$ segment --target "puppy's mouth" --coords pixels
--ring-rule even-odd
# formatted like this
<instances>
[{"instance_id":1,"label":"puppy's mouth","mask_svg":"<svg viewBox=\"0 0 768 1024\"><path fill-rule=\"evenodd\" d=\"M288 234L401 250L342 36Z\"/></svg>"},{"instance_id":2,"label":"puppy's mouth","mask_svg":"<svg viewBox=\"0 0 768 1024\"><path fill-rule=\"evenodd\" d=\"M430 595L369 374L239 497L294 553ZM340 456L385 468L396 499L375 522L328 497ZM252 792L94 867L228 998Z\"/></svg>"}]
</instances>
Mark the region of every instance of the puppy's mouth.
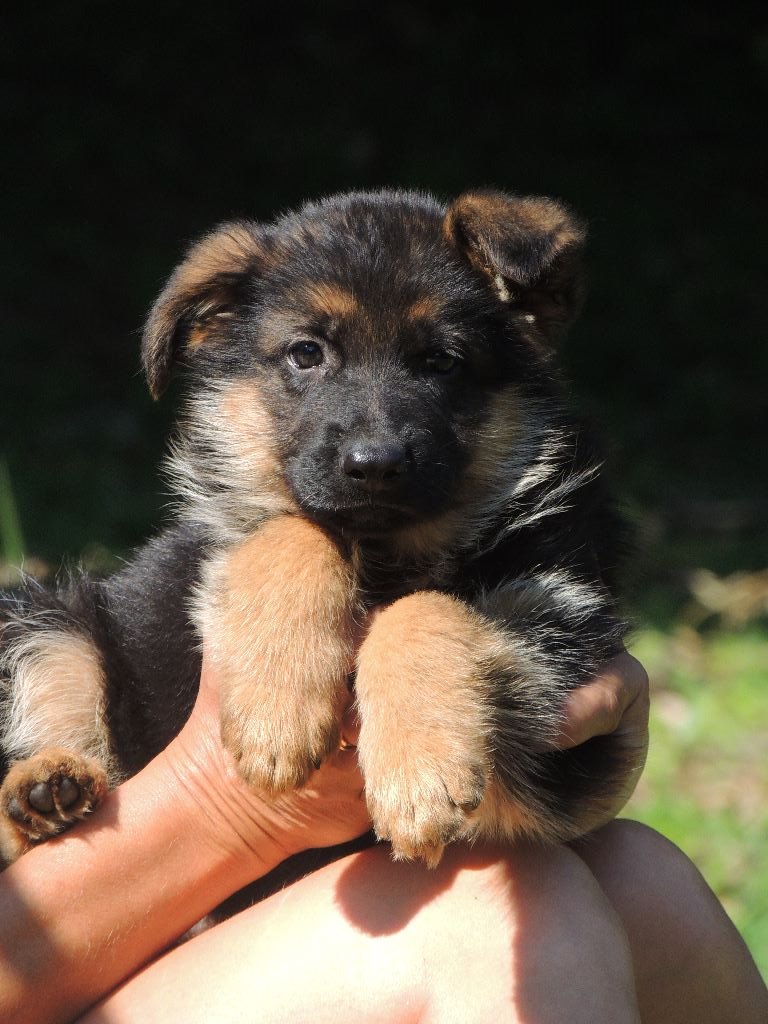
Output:
<instances>
[{"instance_id":1,"label":"puppy's mouth","mask_svg":"<svg viewBox=\"0 0 768 1024\"><path fill-rule=\"evenodd\" d=\"M414 508L403 504L369 502L363 503L329 507L304 506L304 512L320 525L346 536L357 539L385 537L407 526L415 524L421 517Z\"/></svg>"}]
</instances>

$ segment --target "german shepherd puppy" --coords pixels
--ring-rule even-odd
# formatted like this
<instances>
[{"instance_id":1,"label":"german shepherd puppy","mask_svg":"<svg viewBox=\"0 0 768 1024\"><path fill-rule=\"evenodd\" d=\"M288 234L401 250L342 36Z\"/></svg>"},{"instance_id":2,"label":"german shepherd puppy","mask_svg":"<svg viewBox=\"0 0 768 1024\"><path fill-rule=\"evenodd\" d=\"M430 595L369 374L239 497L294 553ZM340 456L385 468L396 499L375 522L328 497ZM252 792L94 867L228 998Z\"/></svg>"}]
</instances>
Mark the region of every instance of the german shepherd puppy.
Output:
<instances>
[{"instance_id":1,"label":"german shepherd puppy","mask_svg":"<svg viewBox=\"0 0 768 1024\"><path fill-rule=\"evenodd\" d=\"M6 862L92 811L107 788L141 769L182 727L196 696L203 640L221 673L222 737L246 781L269 794L300 786L340 741L340 717L352 671L361 722L359 753L374 830L399 856L437 863L446 842L483 833L564 841L593 828L638 765L638 753L607 735L565 752L553 749L566 695L621 646L626 629L616 611L614 587L620 528L600 475L600 461L585 431L570 412L555 361L555 340L579 307L583 226L560 202L485 191L466 192L447 207L420 193L383 191L335 196L263 225L242 220L222 225L193 245L162 291L147 320L142 355L151 393L160 397L175 366L183 367L188 391L168 464L180 500L174 523L110 579L72 578L51 591L31 583L0 605L1 743L0 837Z\"/></svg>"}]
</instances>

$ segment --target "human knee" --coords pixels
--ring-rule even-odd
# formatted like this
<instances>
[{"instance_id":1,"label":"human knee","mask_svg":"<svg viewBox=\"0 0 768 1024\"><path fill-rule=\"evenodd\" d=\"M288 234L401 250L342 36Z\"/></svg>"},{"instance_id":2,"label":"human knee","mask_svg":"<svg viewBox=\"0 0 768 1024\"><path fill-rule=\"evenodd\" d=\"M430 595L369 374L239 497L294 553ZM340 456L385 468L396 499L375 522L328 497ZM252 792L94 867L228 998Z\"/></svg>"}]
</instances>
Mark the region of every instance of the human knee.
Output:
<instances>
[{"instance_id":1,"label":"human knee","mask_svg":"<svg viewBox=\"0 0 768 1024\"><path fill-rule=\"evenodd\" d=\"M453 905L446 903L445 916L455 921L454 930L472 920L473 942L480 941L488 962L495 958L497 972L507 963L513 991L514 1019L562 1019L576 1022L604 1020L634 1022L638 1019L630 948L621 921L585 864L569 848L519 844L505 850L492 851L484 863L471 862L471 853L458 854L461 859L466 858L456 886Z\"/></svg>"},{"instance_id":2,"label":"human knee","mask_svg":"<svg viewBox=\"0 0 768 1024\"><path fill-rule=\"evenodd\" d=\"M703 944L722 945L730 934L731 927L716 897L690 859L673 843L649 827L634 821L622 820L613 823L578 845L578 851L620 916L632 942L636 957L641 955L645 963L655 955L658 965L673 958L678 964L699 957Z\"/></svg>"},{"instance_id":3,"label":"human knee","mask_svg":"<svg viewBox=\"0 0 768 1024\"><path fill-rule=\"evenodd\" d=\"M680 848L655 830L639 822L621 818L612 822L574 845L574 849L596 875L601 885L605 883L612 887L620 882L624 888L641 887L646 900L664 900L685 893L691 899L708 897L709 890L698 869Z\"/></svg>"},{"instance_id":4,"label":"human knee","mask_svg":"<svg viewBox=\"0 0 768 1024\"><path fill-rule=\"evenodd\" d=\"M611 908L584 861L565 846L545 847L523 842L506 846L454 844L447 848L440 864L434 870L417 863L392 862L384 846L355 855L335 868L338 875L337 894L344 911L368 931L392 934L422 915L440 919L448 931L464 928L469 916L478 924L477 917L488 915L509 930L514 930L522 918L536 917L540 923L551 920L552 927L560 926L567 913L580 914L587 912L610 927L615 924Z\"/></svg>"},{"instance_id":5,"label":"human knee","mask_svg":"<svg viewBox=\"0 0 768 1024\"><path fill-rule=\"evenodd\" d=\"M747 949L718 900L690 859L674 844L643 824L621 819L581 842L576 847L621 917L633 951L635 972L644 1019L729 1020L750 1021L765 1020L768 1003L764 986Z\"/></svg>"},{"instance_id":6,"label":"human knee","mask_svg":"<svg viewBox=\"0 0 768 1024\"><path fill-rule=\"evenodd\" d=\"M619 918L586 864L567 847L545 847L520 842L510 847L451 847L435 873L431 873L439 890L439 897L429 902L429 915L440 920L440 927L450 932L462 931L469 927L509 946L520 941L530 952L538 942L546 949L561 944L586 955L591 944L618 962L627 950L626 939Z\"/></svg>"},{"instance_id":7,"label":"human knee","mask_svg":"<svg viewBox=\"0 0 768 1024\"><path fill-rule=\"evenodd\" d=\"M528 941L536 934L546 946L557 942L572 946L577 936L579 951L588 955L590 946L608 948L620 958L626 950L626 939L620 921L592 873L581 859L565 846L548 849L528 848L521 854L513 853L507 861L514 901L514 911L519 925L525 929Z\"/></svg>"},{"instance_id":8,"label":"human knee","mask_svg":"<svg viewBox=\"0 0 768 1024\"><path fill-rule=\"evenodd\" d=\"M336 895L346 919L373 938L385 937L389 952L410 984L434 1007L450 1007L455 1016L458 1001L466 1021L541 1019L541 1007L556 1003L559 1014L545 1019L636 1021L632 972L626 939L619 920L586 866L570 849L521 843L507 846L452 844L438 866L430 870L419 864L392 863L383 847L356 856L341 870ZM612 1012L590 1016L585 1009L600 999Z\"/></svg>"}]
</instances>

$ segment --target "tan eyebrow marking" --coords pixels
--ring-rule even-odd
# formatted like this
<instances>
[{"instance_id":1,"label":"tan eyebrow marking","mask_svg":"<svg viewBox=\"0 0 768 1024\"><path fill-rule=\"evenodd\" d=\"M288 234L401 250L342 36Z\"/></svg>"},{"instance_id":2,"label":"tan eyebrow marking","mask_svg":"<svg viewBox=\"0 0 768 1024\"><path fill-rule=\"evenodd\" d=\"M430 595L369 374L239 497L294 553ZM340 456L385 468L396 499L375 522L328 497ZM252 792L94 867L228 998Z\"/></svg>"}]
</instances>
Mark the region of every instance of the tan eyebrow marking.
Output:
<instances>
[{"instance_id":1,"label":"tan eyebrow marking","mask_svg":"<svg viewBox=\"0 0 768 1024\"><path fill-rule=\"evenodd\" d=\"M429 319L436 318L442 311L444 305L442 299L434 295L429 294L425 294L416 299L406 310L406 315L410 320Z\"/></svg>"},{"instance_id":2,"label":"tan eyebrow marking","mask_svg":"<svg viewBox=\"0 0 768 1024\"><path fill-rule=\"evenodd\" d=\"M340 285L331 282L320 281L307 284L307 297L314 307L316 312L328 314L332 316L349 316L358 310L358 303L352 292Z\"/></svg>"}]
</instances>

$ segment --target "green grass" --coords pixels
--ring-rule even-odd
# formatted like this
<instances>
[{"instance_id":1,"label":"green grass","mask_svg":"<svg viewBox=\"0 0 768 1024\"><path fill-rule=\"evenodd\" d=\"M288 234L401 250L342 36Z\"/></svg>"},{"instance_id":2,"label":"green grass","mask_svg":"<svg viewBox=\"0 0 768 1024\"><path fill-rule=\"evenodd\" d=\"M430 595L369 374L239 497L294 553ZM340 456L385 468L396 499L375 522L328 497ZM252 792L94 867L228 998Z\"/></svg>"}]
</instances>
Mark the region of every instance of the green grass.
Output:
<instances>
[{"instance_id":1,"label":"green grass","mask_svg":"<svg viewBox=\"0 0 768 1024\"><path fill-rule=\"evenodd\" d=\"M740 633L719 632L703 636L684 626L670 633L650 629L639 635L632 650L646 666L652 679L651 747L646 771L625 813L656 828L681 847L699 867L744 936L765 977L768 973L768 632L756 628Z\"/></svg>"}]
</instances>

